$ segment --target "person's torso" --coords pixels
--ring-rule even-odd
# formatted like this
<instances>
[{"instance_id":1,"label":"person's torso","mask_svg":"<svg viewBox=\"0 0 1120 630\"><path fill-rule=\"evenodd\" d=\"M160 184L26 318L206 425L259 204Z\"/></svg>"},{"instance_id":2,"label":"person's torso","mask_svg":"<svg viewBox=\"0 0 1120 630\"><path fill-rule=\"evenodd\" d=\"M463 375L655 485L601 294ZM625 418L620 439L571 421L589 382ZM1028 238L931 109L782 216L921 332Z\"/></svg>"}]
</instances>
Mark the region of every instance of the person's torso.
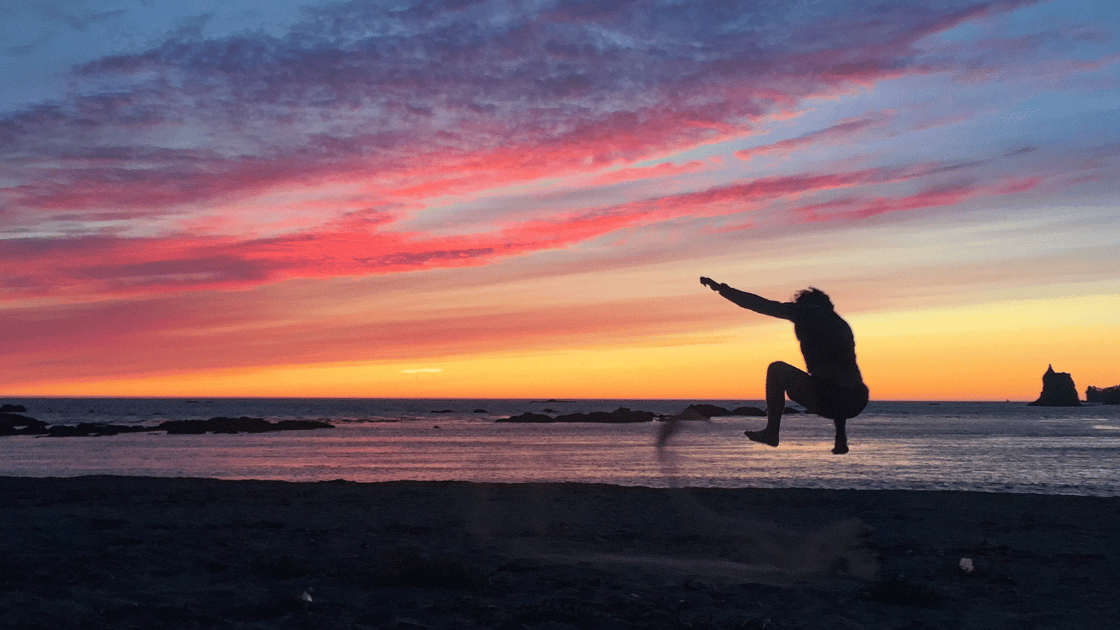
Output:
<instances>
[{"instance_id":1,"label":"person's torso","mask_svg":"<svg viewBox=\"0 0 1120 630\"><path fill-rule=\"evenodd\" d=\"M862 377L856 361L854 336L850 327L842 318L833 311L813 306L797 307L797 315L794 321L795 335L799 341L808 372L817 377L824 378L846 387L857 387L862 385Z\"/></svg>"}]
</instances>

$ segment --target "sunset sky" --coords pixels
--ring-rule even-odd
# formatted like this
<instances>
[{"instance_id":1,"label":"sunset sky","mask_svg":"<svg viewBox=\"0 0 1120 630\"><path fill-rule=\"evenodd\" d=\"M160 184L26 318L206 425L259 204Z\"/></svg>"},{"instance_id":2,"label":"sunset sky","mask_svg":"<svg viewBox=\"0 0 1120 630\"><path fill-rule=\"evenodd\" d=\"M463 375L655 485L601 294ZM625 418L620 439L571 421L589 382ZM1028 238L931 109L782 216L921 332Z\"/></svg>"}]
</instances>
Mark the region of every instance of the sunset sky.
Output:
<instances>
[{"instance_id":1,"label":"sunset sky","mask_svg":"<svg viewBox=\"0 0 1120 630\"><path fill-rule=\"evenodd\" d=\"M740 309L698 284L701 275L777 300L811 284L826 291L856 332L858 357L874 399L1034 400L1048 365L1072 375L1078 388L1120 384L1120 4L1114 0L1033 2L899 0L882 2L486 1L0 0L0 395L506 397L761 399L766 364L777 359L803 365L790 324Z\"/></svg>"}]
</instances>

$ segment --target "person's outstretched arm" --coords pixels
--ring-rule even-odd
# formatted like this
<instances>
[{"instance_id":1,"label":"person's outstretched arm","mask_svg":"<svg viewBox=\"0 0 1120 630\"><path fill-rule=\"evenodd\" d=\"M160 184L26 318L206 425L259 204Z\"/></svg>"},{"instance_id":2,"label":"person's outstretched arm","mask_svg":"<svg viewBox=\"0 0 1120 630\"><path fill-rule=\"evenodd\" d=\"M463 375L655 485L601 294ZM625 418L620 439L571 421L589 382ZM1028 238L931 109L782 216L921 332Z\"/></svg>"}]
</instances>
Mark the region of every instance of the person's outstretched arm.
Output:
<instances>
[{"instance_id":1,"label":"person's outstretched arm","mask_svg":"<svg viewBox=\"0 0 1120 630\"><path fill-rule=\"evenodd\" d=\"M785 319L791 319L792 315L789 304L770 300L754 294L735 289L723 283L717 283L709 278L701 277L701 284L710 288L726 299L739 306L768 316Z\"/></svg>"}]
</instances>

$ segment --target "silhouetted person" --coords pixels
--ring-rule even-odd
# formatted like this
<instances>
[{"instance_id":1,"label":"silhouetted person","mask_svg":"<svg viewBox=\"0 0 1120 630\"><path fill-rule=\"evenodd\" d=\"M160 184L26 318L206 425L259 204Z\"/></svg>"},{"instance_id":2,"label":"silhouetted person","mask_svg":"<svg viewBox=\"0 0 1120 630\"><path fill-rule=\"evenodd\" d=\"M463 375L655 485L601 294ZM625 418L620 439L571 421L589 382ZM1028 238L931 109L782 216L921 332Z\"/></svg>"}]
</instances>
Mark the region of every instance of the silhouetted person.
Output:
<instances>
[{"instance_id":1,"label":"silhouetted person","mask_svg":"<svg viewBox=\"0 0 1120 630\"><path fill-rule=\"evenodd\" d=\"M856 361L854 336L850 327L835 311L829 297L823 292L812 287L798 292L791 302L778 302L732 288L702 276L701 284L710 288L738 306L766 315L792 321L808 372L781 361L775 361L768 366L766 379L767 425L760 431L745 431L751 440L777 447L779 443L780 422L785 405L786 396L805 407L807 411L834 420L836 432L833 454L847 453L846 421L862 412L868 401L869 394Z\"/></svg>"}]
</instances>

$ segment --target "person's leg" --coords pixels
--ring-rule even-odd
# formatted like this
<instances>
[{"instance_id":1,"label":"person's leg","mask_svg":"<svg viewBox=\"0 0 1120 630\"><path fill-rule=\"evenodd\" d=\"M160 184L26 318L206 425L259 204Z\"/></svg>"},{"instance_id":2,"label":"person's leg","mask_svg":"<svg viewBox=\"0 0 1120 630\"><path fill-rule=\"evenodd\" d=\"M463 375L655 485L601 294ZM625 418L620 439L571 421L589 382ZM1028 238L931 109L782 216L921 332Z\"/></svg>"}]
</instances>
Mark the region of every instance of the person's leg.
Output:
<instances>
[{"instance_id":1,"label":"person's leg","mask_svg":"<svg viewBox=\"0 0 1120 630\"><path fill-rule=\"evenodd\" d=\"M815 387L819 401L819 409L816 413L833 420L836 429L835 444L832 450L833 454L846 454L849 450L846 433L846 420L857 416L862 412L868 401L868 390L864 386L852 388L837 386L826 381L815 381Z\"/></svg>"},{"instance_id":2,"label":"person's leg","mask_svg":"<svg viewBox=\"0 0 1120 630\"><path fill-rule=\"evenodd\" d=\"M809 375L800 369L781 361L775 361L768 366L766 381L767 425L762 431L745 431L746 436L754 441L777 447L779 443L780 423L786 400L786 396L811 410L816 407L816 398Z\"/></svg>"},{"instance_id":3,"label":"person's leg","mask_svg":"<svg viewBox=\"0 0 1120 630\"><path fill-rule=\"evenodd\" d=\"M846 420L841 419L839 420L834 420L836 431L834 448L832 449L832 453L837 454L845 454L849 452L846 433Z\"/></svg>"}]
</instances>

